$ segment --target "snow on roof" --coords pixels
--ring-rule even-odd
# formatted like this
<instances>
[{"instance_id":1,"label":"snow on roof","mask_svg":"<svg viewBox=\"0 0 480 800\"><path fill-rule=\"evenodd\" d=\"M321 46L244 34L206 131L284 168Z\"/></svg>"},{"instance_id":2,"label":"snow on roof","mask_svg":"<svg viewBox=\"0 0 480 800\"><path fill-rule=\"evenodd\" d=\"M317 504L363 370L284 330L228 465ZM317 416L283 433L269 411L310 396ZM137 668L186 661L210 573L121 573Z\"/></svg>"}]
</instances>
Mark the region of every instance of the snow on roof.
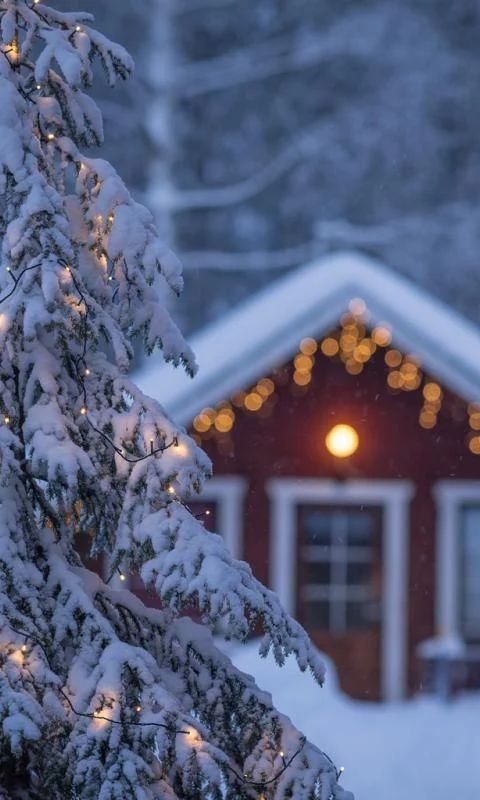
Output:
<instances>
[{"instance_id":1,"label":"snow on roof","mask_svg":"<svg viewBox=\"0 0 480 800\"><path fill-rule=\"evenodd\" d=\"M169 412L181 423L188 424L203 407L213 406L252 384L295 355L302 337L319 337L335 327L353 298L364 299L370 316L368 325L386 321L392 329L394 342L399 349L419 356L426 371L468 401L478 401L480 397L480 330L447 306L381 263L360 254L348 253L330 255L312 262L280 279L196 334L191 343L199 365L198 374L192 380L180 368L176 369L158 359L146 364L136 377L138 385L146 393L159 399Z\"/></svg>"}]
</instances>

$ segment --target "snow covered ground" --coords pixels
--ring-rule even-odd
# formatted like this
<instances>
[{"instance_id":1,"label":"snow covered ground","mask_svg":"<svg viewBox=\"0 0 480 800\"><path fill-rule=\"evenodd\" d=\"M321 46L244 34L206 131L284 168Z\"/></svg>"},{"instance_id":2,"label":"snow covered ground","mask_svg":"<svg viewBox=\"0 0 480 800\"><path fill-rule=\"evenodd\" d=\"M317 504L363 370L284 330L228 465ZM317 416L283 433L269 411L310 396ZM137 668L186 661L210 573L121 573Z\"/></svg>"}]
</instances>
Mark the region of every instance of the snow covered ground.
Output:
<instances>
[{"instance_id":1,"label":"snow covered ground","mask_svg":"<svg viewBox=\"0 0 480 800\"><path fill-rule=\"evenodd\" d=\"M278 668L272 658L260 659L255 642L242 647L236 646L227 651L237 667L254 676L259 685L270 692L278 709L287 714L310 739L330 755L336 765L345 767L342 783L355 794L355 800L478 800L480 793L480 693L466 694L447 704L428 696L397 704L385 705L353 701L338 691L333 667L327 659L327 684L321 690L309 675L301 674L292 658L283 668Z\"/></svg>"}]
</instances>

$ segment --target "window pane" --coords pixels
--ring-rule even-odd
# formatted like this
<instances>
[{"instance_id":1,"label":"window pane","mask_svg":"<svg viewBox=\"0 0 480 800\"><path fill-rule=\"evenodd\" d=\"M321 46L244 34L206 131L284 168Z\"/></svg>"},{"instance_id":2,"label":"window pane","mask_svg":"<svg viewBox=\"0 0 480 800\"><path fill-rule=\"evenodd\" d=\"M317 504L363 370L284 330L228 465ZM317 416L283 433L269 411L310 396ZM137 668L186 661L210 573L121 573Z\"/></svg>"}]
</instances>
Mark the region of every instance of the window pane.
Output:
<instances>
[{"instance_id":1,"label":"window pane","mask_svg":"<svg viewBox=\"0 0 480 800\"><path fill-rule=\"evenodd\" d=\"M348 629L353 629L357 630L366 629L371 626L373 614L372 613L372 608L370 603L361 603L353 601L348 601L346 605L346 624Z\"/></svg>"},{"instance_id":2,"label":"window pane","mask_svg":"<svg viewBox=\"0 0 480 800\"><path fill-rule=\"evenodd\" d=\"M462 628L467 638L480 636L480 506L468 506L463 508L462 531L463 550L462 555L463 579L461 583L462 596L461 600L462 620Z\"/></svg>"},{"instance_id":3,"label":"window pane","mask_svg":"<svg viewBox=\"0 0 480 800\"><path fill-rule=\"evenodd\" d=\"M325 601L317 601L315 602L309 602L305 604L305 623L315 629L320 630L329 629L330 626L329 621L329 603Z\"/></svg>"},{"instance_id":4,"label":"window pane","mask_svg":"<svg viewBox=\"0 0 480 800\"><path fill-rule=\"evenodd\" d=\"M377 526L376 515L372 509L364 509L366 510L352 511L348 516L347 531L348 543L355 546L370 546L374 532Z\"/></svg>"},{"instance_id":5,"label":"window pane","mask_svg":"<svg viewBox=\"0 0 480 800\"><path fill-rule=\"evenodd\" d=\"M331 567L329 562L311 562L306 564L305 575L305 581L308 583L315 583L329 585L331 578Z\"/></svg>"},{"instance_id":6,"label":"window pane","mask_svg":"<svg viewBox=\"0 0 480 800\"><path fill-rule=\"evenodd\" d=\"M370 585L372 580L372 564L368 562L364 563L349 562L347 565L347 584L364 585Z\"/></svg>"},{"instance_id":7,"label":"window pane","mask_svg":"<svg viewBox=\"0 0 480 800\"><path fill-rule=\"evenodd\" d=\"M302 524L305 539L308 544L318 544L329 545L331 540L332 520L331 513L322 511L304 509Z\"/></svg>"}]
</instances>

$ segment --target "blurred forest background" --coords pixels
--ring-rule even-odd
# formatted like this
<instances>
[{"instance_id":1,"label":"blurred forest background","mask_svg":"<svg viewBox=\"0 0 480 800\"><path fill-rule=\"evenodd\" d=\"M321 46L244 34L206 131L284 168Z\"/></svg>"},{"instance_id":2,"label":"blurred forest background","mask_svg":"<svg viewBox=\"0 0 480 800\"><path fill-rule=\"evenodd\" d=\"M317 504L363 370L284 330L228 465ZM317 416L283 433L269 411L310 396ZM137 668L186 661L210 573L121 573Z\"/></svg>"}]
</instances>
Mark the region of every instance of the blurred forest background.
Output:
<instances>
[{"instance_id":1,"label":"blurred forest background","mask_svg":"<svg viewBox=\"0 0 480 800\"><path fill-rule=\"evenodd\" d=\"M181 324L190 332L276 277L315 256L337 249L356 248L380 258L478 322L480 294L480 2L474 0L194 0L65 0L63 7L93 11L99 28L126 46L136 59L136 80L113 92L99 85L107 140L106 157L111 158L136 196L154 210L160 229L185 263L186 293L178 311Z\"/></svg>"}]
</instances>

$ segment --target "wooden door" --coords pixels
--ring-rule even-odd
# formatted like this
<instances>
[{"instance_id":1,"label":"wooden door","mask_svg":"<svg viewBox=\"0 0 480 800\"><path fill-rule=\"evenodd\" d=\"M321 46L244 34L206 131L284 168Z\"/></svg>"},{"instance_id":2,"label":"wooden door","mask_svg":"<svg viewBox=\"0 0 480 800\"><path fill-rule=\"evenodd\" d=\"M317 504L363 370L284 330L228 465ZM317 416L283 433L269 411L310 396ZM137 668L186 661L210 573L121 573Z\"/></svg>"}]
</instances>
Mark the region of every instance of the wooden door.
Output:
<instances>
[{"instance_id":1,"label":"wooden door","mask_svg":"<svg viewBox=\"0 0 480 800\"><path fill-rule=\"evenodd\" d=\"M382 508L378 506L302 504L297 507L298 555L297 616L308 631L315 644L332 658L336 666L342 689L353 697L364 699L379 699L380 691L381 600L382 592Z\"/></svg>"}]
</instances>

